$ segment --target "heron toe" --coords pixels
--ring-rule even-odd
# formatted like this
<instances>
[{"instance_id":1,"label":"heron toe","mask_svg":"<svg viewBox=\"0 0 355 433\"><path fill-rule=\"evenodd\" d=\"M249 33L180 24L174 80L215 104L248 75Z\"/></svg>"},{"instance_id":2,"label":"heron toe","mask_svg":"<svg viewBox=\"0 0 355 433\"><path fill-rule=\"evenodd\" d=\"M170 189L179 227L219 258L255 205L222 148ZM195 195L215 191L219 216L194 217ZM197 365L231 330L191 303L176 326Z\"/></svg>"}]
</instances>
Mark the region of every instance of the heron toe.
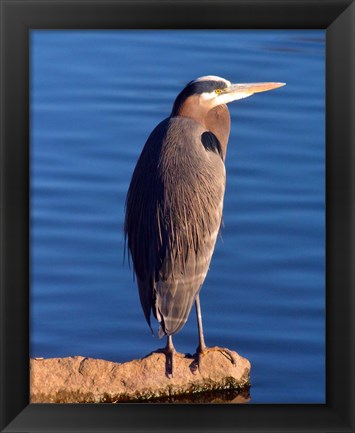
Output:
<instances>
[{"instance_id":1,"label":"heron toe","mask_svg":"<svg viewBox=\"0 0 355 433\"><path fill-rule=\"evenodd\" d=\"M218 351L224 355L227 359L229 359L232 364L235 365L237 364L237 361L233 353L233 352L226 348L213 347L208 349L209 350L213 350Z\"/></svg>"},{"instance_id":2,"label":"heron toe","mask_svg":"<svg viewBox=\"0 0 355 433\"><path fill-rule=\"evenodd\" d=\"M221 348L216 346L214 347L206 347L202 348L199 346L197 347L195 356L194 356L196 360L196 366L201 372L202 361L203 357L207 354L212 351L217 351L221 353L224 356L235 366L237 363L236 357L232 351L226 348Z\"/></svg>"}]
</instances>

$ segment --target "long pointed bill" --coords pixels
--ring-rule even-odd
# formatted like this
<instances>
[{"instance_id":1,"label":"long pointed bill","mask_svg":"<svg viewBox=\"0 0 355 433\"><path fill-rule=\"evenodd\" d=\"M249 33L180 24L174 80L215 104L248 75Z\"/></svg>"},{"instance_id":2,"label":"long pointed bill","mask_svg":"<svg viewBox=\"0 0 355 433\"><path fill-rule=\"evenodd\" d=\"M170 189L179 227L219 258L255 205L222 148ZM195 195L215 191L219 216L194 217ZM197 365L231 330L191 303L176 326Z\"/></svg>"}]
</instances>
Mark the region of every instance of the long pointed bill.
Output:
<instances>
[{"instance_id":1,"label":"long pointed bill","mask_svg":"<svg viewBox=\"0 0 355 433\"><path fill-rule=\"evenodd\" d=\"M253 83L233 84L229 87L224 89L220 95L221 99L226 103L245 98L257 93L263 92L275 89L283 86L287 83L273 82L264 82L262 83Z\"/></svg>"}]
</instances>

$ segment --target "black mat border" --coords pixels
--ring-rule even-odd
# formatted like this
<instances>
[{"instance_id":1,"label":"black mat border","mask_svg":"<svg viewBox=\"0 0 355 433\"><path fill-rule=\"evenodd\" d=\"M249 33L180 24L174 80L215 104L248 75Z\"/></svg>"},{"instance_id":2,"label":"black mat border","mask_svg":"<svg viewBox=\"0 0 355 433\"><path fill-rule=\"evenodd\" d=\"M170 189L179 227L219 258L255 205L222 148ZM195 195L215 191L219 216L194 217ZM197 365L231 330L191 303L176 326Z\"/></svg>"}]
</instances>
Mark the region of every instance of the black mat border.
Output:
<instances>
[{"instance_id":1,"label":"black mat border","mask_svg":"<svg viewBox=\"0 0 355 433\"><path fill-rule=\"evenodd\" d=\"M1 0L1 245L1 315L0 428L6 432L110 432L170 432L299 431L354 432L354 183L354 77L355 39L354 35L355 11L354 2L349 0L211 1L62 1L31 1ZM28 363L29 345L29 263L28 259L29 239L28 217L29 209L29 29L131 29L189 29L327 29L326 38L326 119L326 227L327 249L326 259L327 303L327 404L323 405L78 405L28 405Z\"/></svg>"}]
</instances>

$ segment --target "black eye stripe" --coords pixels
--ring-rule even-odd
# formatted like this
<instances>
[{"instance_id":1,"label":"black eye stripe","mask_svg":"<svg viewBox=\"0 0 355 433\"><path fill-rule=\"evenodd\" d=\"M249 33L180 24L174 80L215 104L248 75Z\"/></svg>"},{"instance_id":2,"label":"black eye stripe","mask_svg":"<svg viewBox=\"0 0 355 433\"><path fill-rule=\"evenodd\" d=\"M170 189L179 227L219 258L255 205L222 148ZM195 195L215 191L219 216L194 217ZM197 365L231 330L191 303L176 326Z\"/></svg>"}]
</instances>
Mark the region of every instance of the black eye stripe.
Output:
<instances>
[{"instance_id":1,"label":"black eye stripe","mask_svg":"<svg viewBox=\"0 0 355 433\"><path fill-rule=\"evenodd\" d=\"M195 94L201 94L206 92L210 93L217 89L224 89L228 87L226 82L217 80L203 80L201 81L192 81L189 83L187 85L177 97L174 104L172 112L173 116L177 114L181 106L186 99L187 98Z\"/></svg>"},{"instance_id":2,"label":"black eye stripe","mask_svg":"<svg viewBox=\"0 0 355 433\"><path fill-rule=\"evenodd\" d=\"M189 89L187 88L191 87L192 93L190 94L201 94L207 92L211 92L217 89L223 89L227 87L227 84L223 81L206 80L204 81L190 82L185 88L184 90Z\"/></svg>"}]
</instances>

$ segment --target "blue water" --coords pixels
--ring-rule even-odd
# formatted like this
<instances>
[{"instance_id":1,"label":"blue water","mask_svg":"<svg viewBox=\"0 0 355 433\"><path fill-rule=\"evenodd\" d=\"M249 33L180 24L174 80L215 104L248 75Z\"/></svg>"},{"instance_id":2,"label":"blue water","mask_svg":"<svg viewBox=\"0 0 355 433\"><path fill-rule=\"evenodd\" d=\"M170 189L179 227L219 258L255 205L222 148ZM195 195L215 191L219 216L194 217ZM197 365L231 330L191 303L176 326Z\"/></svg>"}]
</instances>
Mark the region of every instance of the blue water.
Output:
<instances>
[{"instance_id":1,"label":"blue water","mask_svg":"<svg viewBox=\"0 0 355 433\"><path fill-rule=\"evenodd\" d=\"M142 312L131 270L123 260L123 226L125 197L135 164L147 137L156 124L169 115L175 96L188 81L203 75L219 75L233 82L286 81L287 86L230 104L232 127L226 162L227 177L222 238L217 243L210 270L201 294L206 344L232 348L252 361L251 403L323 403L325 399L325 241L324 236L325 222L325 111L325 48L323 31L39 31L31 31L31 226L31 357L56 357L80 355L122 362L145 355L166 343L151 336ZM195 315L193 310L189 322L173 340L178 351L193 353L197 345Z\"/></svg>"}]
</instances>

